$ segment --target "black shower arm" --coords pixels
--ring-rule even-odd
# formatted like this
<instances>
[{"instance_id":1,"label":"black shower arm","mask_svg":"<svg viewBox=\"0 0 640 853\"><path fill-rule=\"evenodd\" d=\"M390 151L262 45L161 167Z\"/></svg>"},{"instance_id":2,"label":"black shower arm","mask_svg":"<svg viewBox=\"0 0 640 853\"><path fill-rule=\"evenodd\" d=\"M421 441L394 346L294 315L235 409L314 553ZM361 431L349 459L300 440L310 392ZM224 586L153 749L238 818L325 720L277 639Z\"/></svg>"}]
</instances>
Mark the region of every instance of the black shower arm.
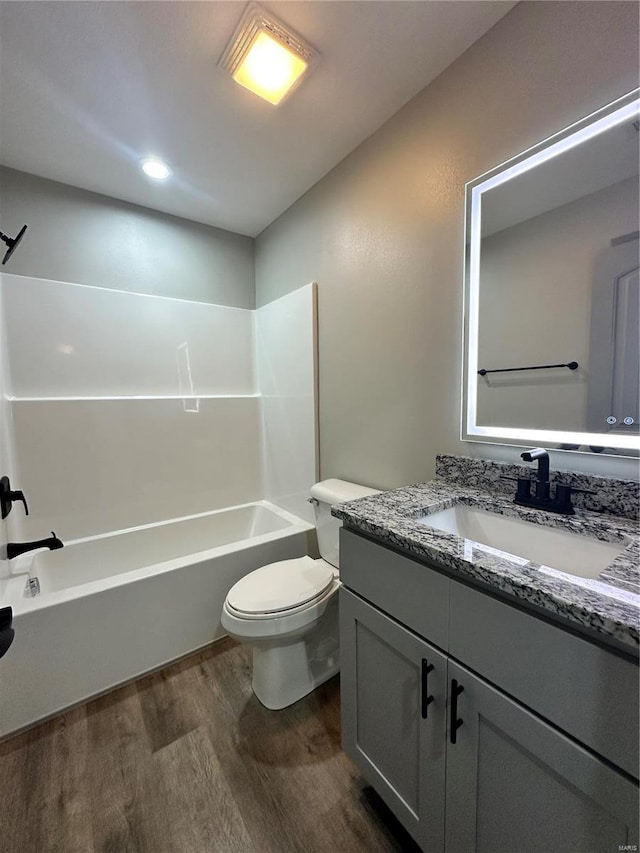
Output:
<instances>
[{"instance_id":1,"label":"black shower arm","mask_svg":"<svg viewBox=\"0 0 640 853\"><path fill-rule=\"evenodd\" d=\"M15 238L8 237L7 235L0 231L0 238L6 245L8 247L6 252L2 261L2 266L6 263L13 253L15 249L20 242L27 229L27 225L25 224L18 233Z\"/></svg>"}]
</instances>

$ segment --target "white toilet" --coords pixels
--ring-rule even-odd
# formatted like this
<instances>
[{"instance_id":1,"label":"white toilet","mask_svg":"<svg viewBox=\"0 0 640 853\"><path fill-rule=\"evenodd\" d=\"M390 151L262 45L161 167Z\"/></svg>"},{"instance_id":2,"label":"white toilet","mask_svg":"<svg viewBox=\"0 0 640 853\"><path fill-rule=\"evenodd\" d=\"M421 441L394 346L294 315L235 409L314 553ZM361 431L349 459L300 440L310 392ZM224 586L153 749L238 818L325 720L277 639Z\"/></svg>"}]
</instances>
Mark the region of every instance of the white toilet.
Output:
<instances>
[{"instance_id":1,"label":"white toilet","mask_svg":"<svg viewBox=\"0 0 640 853\"><path fill-rule=\"evenodd\" d=\"M269 709L281 709L297 701L339 671L338 590L338 545L340 521L330 515L331 505L378 493L372 489L336 479L329 479L311 487L311 500L315 511L320 558L315 560L308 556L269 564L248 574L231 588L224 603L221 620L223 627L230 636L253 647L253 673L252 686L256 697Z\"/></svg>"}]
</instances>

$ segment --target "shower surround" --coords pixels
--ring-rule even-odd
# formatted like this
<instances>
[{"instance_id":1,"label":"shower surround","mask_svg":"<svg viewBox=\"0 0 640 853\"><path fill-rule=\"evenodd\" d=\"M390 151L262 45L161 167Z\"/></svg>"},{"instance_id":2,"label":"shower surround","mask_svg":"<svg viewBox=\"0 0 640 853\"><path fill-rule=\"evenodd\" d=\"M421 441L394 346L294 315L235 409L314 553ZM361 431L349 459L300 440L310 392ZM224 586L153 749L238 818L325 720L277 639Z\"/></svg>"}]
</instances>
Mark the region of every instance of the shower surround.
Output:
<instances>
[{"instance_id":1,"label":"shower surround","mask_svg":"<svg viewBox=\"0 0 640 853\"><path fill-rule=\"evenodd\" d=\"M243 575L266 562L306 554L312 518L305 497L317 477L315 285L308 285L256 311L3 274L1 280L3 410L10 420L3 432L5 474L28 496L31 514L27 517L16 506L7 522L11 541L39 538L54 530L67 546L56 554L40 553L0 564L0 606L13 606L16 639L0 670L0 737L187 653L222 635L219 618L226 591ZM34 599L25 594L26 579L42 573L42 593ZM119 638L110 648L107 637Z\"/></svg>"}]
</instances>

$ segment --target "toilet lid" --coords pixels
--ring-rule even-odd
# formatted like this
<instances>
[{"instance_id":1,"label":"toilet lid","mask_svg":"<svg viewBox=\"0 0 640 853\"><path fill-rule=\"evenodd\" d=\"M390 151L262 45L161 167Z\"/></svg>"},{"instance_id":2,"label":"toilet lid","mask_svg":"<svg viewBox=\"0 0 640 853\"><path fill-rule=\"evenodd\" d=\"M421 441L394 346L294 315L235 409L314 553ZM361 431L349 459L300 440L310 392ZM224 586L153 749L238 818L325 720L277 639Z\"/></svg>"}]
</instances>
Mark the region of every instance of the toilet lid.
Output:
<instances>
[{"instance_id":1,"label":"toilet lid","mask_svg":"<svg viewBox=\"0 0 640 853\"><path fill-rule=\"evenodd\" d=\"M305 557L273 563L251 572L232 587L227 598L228 603L237 611L254 614L262 613L267 614L296 607L315 600L325 592L332 583L334 575L332 566L322 560L315 560L305 555Z\"/></svg>"}]
</instances>

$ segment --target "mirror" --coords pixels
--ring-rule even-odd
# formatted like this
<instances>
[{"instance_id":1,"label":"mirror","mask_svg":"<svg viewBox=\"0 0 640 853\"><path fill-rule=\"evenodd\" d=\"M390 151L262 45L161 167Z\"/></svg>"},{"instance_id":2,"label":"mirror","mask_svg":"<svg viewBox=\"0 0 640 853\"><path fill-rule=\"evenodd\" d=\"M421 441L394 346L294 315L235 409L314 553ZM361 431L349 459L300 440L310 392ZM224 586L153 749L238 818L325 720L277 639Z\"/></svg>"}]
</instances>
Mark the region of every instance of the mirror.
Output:
<instances>
[{"instance_id":1,"label":"mirror","mask_svg":"<svg viewBox=\"0 0 640 853\"><path fill-rule=\"evenodd\" d=\"M515 444L541 444L559 449L634 455L640 450L639 223L640 102L637 90L466 185L465 345L464 405L462 439Z\"/></svg>"}]
</instances>

